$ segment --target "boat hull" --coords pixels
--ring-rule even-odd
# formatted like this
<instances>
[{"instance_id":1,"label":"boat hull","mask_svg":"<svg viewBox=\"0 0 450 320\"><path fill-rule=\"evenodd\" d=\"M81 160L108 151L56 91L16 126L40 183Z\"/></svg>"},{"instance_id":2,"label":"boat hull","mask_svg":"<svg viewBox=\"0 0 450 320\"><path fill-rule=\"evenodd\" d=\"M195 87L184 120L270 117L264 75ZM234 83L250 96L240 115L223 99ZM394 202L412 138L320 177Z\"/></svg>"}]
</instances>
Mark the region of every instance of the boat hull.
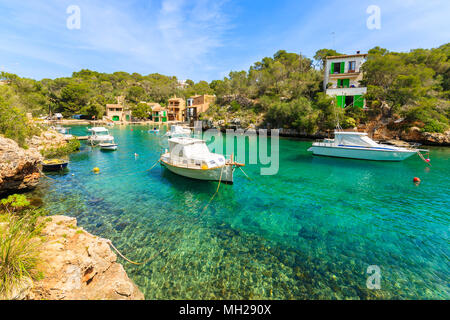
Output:
<instances>
[{"instance_id":1,"label":"boat hull","mask_svg":"<svg viewBox=\"0 0 450 320\"><path fill-rule=\"evenodd\" d=\"M358 148L338 147L312 146L307 150L313 152L314 155L345 158L368 160L383 161L401 161L406 159L416 153L416 151L412 151L406 150L407 151L389 150L378 150Z\"/></svg>"},{"instance_id":2,"label":"boat hull","mask_svg":"<svg viewBox=\"0 0 450 320\"><path fill-rule=\"evenodd\" d=\"M230 165L224 165L226 166L210 169L200 169L186 168L178 166L172 165L162 160L161 161L161 165L165 167L170 171L176 174L193 179L202 180L215 181L219 181L219 180L223 182L233 184L233 174L234 168Z\"/></svg>"},{"instance_id":3,"label":"boat hull","mask_svg":"<svg viewBox=\"0 0 450 320\"><path fill-rule=\"evenodd\" d=\"M108 146L104 146L100 145L100 149L106 151L113 151L117 150L118 146L116 145Z\"/></svg>"},{"instance_id":4,"label":"boat hull","mask_svg":"<svg viewBox=\"0 0 450 320\"><path fill-rule=\"evenodd\" d=\"M49 172L50 171L61 171L66 169L68 164L68 162L62 162L64 163L52 164L42 164L43 171Z\"/></svg>"}]
</instances>

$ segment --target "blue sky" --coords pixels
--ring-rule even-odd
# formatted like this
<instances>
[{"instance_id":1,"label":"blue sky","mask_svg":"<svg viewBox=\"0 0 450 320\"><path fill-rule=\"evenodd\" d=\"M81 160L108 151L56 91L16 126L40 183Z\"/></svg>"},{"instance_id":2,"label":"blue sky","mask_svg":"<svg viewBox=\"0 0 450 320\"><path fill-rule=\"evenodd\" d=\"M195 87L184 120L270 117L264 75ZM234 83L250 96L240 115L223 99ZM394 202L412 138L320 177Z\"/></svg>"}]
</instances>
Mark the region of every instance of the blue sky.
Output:
<instances>
[{"instance_id":1,"label":"blue sky","mask_svg":"<svg viewBox=\"0 0 450 320\"><path fill-rule=\"evenodd\" d=\"M167 75L174 75L181 79L206 80L221 79L232 70L247 70L251 64L282 49L312 57L319 48L332 48L343 53L364 52L377 45L396 51L407 51L413 48L433 48L450 41L450 1L376 0L333 1L273 0L130 0L126 1L68 0L26 0L20 1L0 0L0 70L36 79L70 76L72 72L85 68L102 72L126 71L146 74L158 72ZM369 15L366 11L369 5L377 5L381 10L381 29L369 30L365 24ZM65 12L70 5L78 5L81 11L81 28L71 30L65 25L69 15Z\"/></svg>"}]
</instances>

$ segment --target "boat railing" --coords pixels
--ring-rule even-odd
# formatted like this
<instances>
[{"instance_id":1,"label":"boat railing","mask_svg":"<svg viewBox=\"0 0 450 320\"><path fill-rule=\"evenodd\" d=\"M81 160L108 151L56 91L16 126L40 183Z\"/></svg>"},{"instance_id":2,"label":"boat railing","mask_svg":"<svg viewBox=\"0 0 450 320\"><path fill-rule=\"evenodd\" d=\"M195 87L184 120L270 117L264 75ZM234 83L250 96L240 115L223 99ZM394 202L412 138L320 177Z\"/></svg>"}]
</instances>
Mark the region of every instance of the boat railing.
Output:
<instances>
[{"instance_id":1,"label":"boat railing","mask_svg":"<svg viewBox=\"0 0 450 320\"><path fill-rule=\"evenodd\" d=\"M325 142L321 140L316 140L313 145L316 146L322 146L326 147L333 146L333 143L331 142Z\"/></svg>"},{"instance_id":2,"label":"boat railing","mask_svg":"<svg viewBox=\"0 0 450 320\"><path fill-rule=\"evenodd\" d=\"M205 162L200 160L189 159L183 158L173 158L173 157L166 160L169 164L180 167L191 168L197 169L202 167L203 164L205 164Z\"/></svg>"}]
</instances>

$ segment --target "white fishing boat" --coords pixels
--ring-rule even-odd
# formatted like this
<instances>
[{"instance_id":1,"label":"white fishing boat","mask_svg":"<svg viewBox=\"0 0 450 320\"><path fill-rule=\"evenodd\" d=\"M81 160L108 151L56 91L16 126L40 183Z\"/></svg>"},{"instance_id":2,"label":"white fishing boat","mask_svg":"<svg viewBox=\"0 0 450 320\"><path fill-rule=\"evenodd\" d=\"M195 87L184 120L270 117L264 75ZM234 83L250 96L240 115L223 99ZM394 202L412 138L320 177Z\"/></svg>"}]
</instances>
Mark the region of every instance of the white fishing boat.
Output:
<instances>
[{"instance_id":1,"label":"white fishing boat","mask_svg":"<svg viewBox=\"0 0 450 320\"><path fill-rule=\"evenodd\" d=\"M402 161L421 151L428 151L410 148L398 147L390 145L380 144L368 137L367 133L334 131L335 139L325 139L322 141L314 142L308 150L315 155L347 158L382 161Z\"/></svg>"},{"instance_id":2,"label":"white fishing boat","mask_svg":"<svg viewBox=\"0 0 450 320\"><path fill-rule=\"evenodd\" d=\"M90 132L90 137L89 135L88 140L91 144L92 145L96 145L103 142L103 143L107 143L112 140L114 140L113 136L109 134L109 132L106 128L102 127L94 127L87 130Z\"/></svg>"},{"instance_id":3,"label":"white fishing boat","mask_svg":"<svg viewBox=\"0 0 450 320\"><path fill-rule=\"evenodd\" d=\"M244 164L237 163L233 161L233 157L227 159L222 155L210 152L204 140L187 137L176 137L169 140L169 150L164 153L160 159L161 165L176 174L194 179L205 180L220 181L229 183L233 183L233 173L236 167L244 166Z\"/></svg>"}]
</instances>

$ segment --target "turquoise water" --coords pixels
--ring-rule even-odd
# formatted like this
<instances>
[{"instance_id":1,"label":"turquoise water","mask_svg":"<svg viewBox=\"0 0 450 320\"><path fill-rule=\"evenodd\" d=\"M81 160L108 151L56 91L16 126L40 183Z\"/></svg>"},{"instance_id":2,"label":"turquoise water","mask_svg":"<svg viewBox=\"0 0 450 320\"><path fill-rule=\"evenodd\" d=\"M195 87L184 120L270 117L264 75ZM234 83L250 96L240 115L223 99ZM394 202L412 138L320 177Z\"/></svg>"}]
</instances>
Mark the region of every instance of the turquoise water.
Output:
<instances>
[{"instance_id":1,"label":"turquoise water","mask_svg":"<svg viewBox=\"0 0 450 320\"><path fill-rule=\"evenodd\" d=\"M217 188L217 183L191 180L172 174L158 165L151 171L147 171L160 157L160 139L146 131L150 128L143 126L116 126L111 131L120 147L116 152L105 152L83 145L80 152L72 155L68 173L45 179L34 193L42 197L53 214L64 214L76 217L79 224L92 233L110 239L130 260L143 261L154 256L152 261L142 266L135 266L121 260L128 274L144 293L147 299L431 299L449 299L449 242L450 148L431 148L431 169L416 156L400 163L390 163L319 157L313 157L307 150L312 142L280 138L280 163L278 175L260 176L261 165L247 165L244 170L253 180L248 180L238 169L235 173L235 184L220 186L220 191L205 212L201 212ZM368 265L378 265L381 270L381 290L371 290L366 287ZM86 135L85 127L73 127L72 134ZM423 181L417 186L411 182L416 175ZM97 166L102 171L97 175L90 171Z\"/></svg>"}]
</instances>

